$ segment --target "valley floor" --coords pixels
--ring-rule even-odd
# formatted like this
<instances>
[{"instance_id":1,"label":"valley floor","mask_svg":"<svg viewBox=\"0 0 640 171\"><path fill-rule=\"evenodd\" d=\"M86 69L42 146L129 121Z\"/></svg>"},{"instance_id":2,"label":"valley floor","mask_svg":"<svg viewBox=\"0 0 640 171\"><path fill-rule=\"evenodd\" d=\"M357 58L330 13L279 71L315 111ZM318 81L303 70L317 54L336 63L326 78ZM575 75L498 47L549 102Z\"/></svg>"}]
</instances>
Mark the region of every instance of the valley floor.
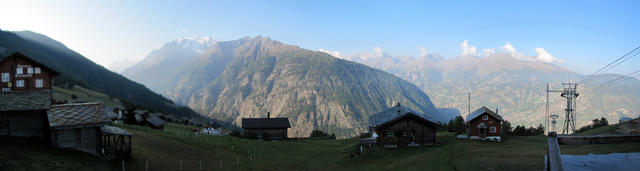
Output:
<instances>
[{"instance_id":1,"label":"valley floor","mask_svg":"<svg viewBox=\"0 0 640 171\"><path fill-rule=\"evenodd\" d=\"M147 167L151 170L204 170L363 170L543 170L546 151L546 136L506 137L503 143L455 139L451 133L442 132L438 134L440 145L431 147L415 148L403 147L395 149L378 148L364 149L364 153L360 154L358 139L334 140L308 139L303 140L265 141L250 140L227 136L195 136L187 126L172 124L168 124L164 131L154 130L144 127L127 125L122 127L134 133L132 159L125 163L126 170L143 170ZM0 149L0 168L13 167L17 170L34 170L32 168L53 168L43 170L82 170L94 167L119 170L122 166L120 161L111 163L100 161L98 157L92 157L63 150L49 150L42 148L35 148L42 153L27 152L29 147L20 147L16 149ZM576 154L626 152L640 152L640 144L610 144L606 145L564 145L560 147L563 154Z\"/></svg>"}]
</instances>

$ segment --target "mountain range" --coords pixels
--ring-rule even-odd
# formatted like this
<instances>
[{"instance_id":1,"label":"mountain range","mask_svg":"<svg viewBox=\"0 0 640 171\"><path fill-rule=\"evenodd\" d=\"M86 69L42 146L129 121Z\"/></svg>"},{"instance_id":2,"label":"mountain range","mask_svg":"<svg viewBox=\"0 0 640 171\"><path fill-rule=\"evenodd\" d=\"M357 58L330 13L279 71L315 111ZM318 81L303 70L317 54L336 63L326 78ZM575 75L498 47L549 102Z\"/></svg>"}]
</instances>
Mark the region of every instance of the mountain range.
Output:
<instances>
[{"instance_id":1,"label":"mountain range","mask_svg":"<svg viewBox=\"0 0 640 171\"><path fill-rule=\"evenodd\" d=\"M533 126L544 123L546 88L548 82L551 89L558 90L563 89L560 83L569 82L577 82L583 80L586 76L551 63L529 60L534 57L519 57L504 53L496 53L486 56L471 56L467 55L450 58L445 58L436 54L426 55L419 57L389 55L379 51L363 55L339 56L345 59L365 64L391 73L416 85L429 95L436 106L459 109L464 117L469 111L469 92L471 97L471 111L483 106L499 110L503 117L514 124ZM633 78L629 78L610 86L598 87L606 82L622 76L617 74L599 74L594 79L581 83L578 88L580 95L577 99L577 127L587 124L594 119L604 117L615 123L621 116L637 117L640 112L640 90L640 80ZM566 102L558 93L550 93L550 112L560 115L560 122L563 121Z\"/></svg>"},{"instance_id":2,"label":"mountain range","mask_svg":"<svg viewBox=\"0 0 640 171\"><path fill-rule=\"evenodd\" d=\"M437 120L445 122L455 116L441 115L424 92L414 85L389 73L357 63L337 58L324 53L305 49L279 42L266 37L246 38L229 41L211 41L208 49L195 49L177 45L180 40L170 42L152 52L141 62L127 69L123 74L129 78L143 83L153 90L179 103L184 104L206 116L241 126L241 119L251 117L265 117L268 111L272 117L288 117L292 126L288 135L295 137L306 137L315 129L335 134L339 137L352 136L369 129L369 116L399 103L430 116ZM450 110L447 114L455 115Z\"/></svg>"}]
</instances>

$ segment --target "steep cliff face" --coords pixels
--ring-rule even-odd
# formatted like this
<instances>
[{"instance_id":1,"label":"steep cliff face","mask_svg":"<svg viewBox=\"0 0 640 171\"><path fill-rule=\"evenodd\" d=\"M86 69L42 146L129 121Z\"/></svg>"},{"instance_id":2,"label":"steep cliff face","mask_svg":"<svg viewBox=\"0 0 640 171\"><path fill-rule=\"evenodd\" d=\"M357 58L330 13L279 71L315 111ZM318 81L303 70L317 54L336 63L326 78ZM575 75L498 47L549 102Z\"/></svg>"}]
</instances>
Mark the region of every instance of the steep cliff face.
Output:
<instances>
[{"instance_id":1,"label":"steep cliff face","mask_svg":"<svg viewBox=\"0 0 640 171\"><path fill-rule=\"evenodd\" d=\"M181 66L171 76L171 81L166 84L152 88L173 99L188 106L204 115L241 126L241 119L245 117L266 117L266 112L271 112L272 117L288 117L292 125L289 136L300 137L308 136L315 129L319 129L345 137L368 129L368 117L399 102L415 110L437 118L442 118L431 102L428 96L415 86L399 78L380 70L374 69L361 64L336 58L324 53L302 49L296 46L287 45L264 37L256 37L230 41L218 42L204 54Z\"/></svg>"}]
</instances>

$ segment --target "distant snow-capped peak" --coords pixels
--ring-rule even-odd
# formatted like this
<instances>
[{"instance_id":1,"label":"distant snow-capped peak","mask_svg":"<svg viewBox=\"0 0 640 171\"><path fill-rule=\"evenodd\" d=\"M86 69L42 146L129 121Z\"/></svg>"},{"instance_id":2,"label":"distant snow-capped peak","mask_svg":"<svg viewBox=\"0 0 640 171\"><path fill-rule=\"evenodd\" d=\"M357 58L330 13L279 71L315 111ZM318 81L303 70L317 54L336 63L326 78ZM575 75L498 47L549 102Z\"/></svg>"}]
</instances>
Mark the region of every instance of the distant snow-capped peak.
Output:
<instances>
[{"instance_id":1,"label":"distant snow-capped peak","mask_svg":"<svg viewBox=\"0 0 640 171\"><path fill-rule=\"evenodd\" d=\"M180 38L171 42L171 43L183 48L189 49L196 52L201 53L212 47L211 46L217 42L210 37L209 37L189 36L191 37L186 37Z\"/></svg>"}]
</instances>

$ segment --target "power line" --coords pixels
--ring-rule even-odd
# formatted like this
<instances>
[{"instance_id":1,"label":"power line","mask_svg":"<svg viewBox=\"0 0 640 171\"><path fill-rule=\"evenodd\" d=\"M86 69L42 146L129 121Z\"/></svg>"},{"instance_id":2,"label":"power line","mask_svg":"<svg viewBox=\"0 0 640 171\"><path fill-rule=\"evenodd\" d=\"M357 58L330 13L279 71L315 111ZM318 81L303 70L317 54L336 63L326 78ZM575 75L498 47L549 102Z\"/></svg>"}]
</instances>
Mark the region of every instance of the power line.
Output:
<instances>
[{"instance_id":1,"label":"power line","mask_svg":"<svg viewBox=\"0 0 640 171\"><path fill-rule=\"evenodd\" d=\"M639 74L640 74L640 69L639 71L633 72L629 74L620 76L614 79L599 85L591 90L596 89L608 86L620 81L628 79L633 77L634 75Z\"/></svg>"},{"instance_id":2,"label":"power line","mask_svg":"<svg viewBox=\"0 0 640 171\"><path fill-rule=\"evenodd\" d=\"M580 80L579 84L593 79L594 77L595 79L595 75L601 72L605 72L620 64L637 55L640 54L640 51L638 51L640 48L640 46L639 46L621 57L606 65L600 69L590 75L581 81ZM634 54L630 56L629 57L630 54Z\"/></svg>"}]
</instances>

